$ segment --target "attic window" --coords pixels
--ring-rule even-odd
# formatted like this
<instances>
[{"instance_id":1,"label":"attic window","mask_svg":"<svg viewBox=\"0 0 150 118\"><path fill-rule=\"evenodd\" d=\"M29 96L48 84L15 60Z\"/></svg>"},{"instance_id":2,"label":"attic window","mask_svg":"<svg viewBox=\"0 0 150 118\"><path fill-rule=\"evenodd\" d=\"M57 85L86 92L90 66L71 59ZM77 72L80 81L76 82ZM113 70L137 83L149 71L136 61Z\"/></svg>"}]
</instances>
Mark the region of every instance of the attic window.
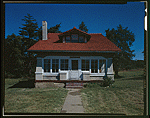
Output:
<instances>
[{"instance_id":1,"label":"attic window","mask_svg":"<svg viewBox=\"0 0 150 118\"><path fill-rule=\"evenodd\" d=\"M66 42L70 42L70 36L66 36Z\"/></svg>"},{"instance_id":2,"label":"attic window","mask_svg":"<svg viewBox=\"0 0 150 118\"><path fill-rule=\"evenodd\" d=\"M79 42L84 42L84 37L83 36L79 36Z\"/></svg>"},{"instance_id":3,"label":"attic window","mask_svg":"<svg viewBox=\"0 0 150 118\"><path fill-rule=\"evenodd\" d=\"M78 42L78 34L72 34L71 36L72 42Z\"/></svg>"}]
</instances>

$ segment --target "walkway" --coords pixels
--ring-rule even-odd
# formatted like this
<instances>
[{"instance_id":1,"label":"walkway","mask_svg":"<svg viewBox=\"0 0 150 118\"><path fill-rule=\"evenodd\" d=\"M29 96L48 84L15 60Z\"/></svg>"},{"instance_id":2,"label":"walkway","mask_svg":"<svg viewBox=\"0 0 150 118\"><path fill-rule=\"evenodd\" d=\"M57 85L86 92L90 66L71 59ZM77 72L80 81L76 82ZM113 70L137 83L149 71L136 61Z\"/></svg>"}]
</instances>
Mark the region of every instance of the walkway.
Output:
<instances>
[{"instance_id":1,"label":"walkway","mask_svg":"<svg viewBox=\"0 0 150 118\"><path fill-rule=\"evenodd\" d=\"M84 109L81 101L81 97L79 96L81 96L79 91L81 90L79 89L69 89L69 91L65 100L65 102L62 109L61 113L84 113Z\"/></svg>"}]
</instances>

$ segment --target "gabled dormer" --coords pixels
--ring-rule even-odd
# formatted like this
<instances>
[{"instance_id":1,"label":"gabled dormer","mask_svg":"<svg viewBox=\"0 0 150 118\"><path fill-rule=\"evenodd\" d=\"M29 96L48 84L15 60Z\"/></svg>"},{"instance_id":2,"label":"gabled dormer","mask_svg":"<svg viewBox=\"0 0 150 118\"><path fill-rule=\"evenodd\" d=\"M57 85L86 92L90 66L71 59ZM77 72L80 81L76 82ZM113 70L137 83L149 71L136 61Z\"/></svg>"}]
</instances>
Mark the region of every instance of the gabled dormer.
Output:
<instances>
[{"instance_id":1,"label":"gabled dormer","mask_svg":"<svg viewBox=\"0 0 150 118\"><path fill-rule=\"evenodd\" d=\"M62 33L59 35L58 34L60 41L60 42L65 43L86 43L90 40L91 36L87 33L78 29L75 27L74 28Z\"/></svg>"}]
</instances>

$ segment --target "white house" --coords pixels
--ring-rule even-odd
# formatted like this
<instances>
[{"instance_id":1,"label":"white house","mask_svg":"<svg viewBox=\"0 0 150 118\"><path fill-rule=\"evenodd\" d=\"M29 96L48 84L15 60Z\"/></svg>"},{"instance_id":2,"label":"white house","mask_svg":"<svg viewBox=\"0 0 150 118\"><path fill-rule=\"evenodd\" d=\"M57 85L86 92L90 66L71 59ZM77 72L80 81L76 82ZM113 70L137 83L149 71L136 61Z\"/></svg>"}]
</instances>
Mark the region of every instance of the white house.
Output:
<instances>
[{"instance_id":1,"label":"white house","mask_svg":"<svg viewBox=\"0 0 150 118\"><path fill-rule=\"evenodd\" d=\"M80 30L74 27L74 28L62 33L47 33L47 23L46 21L42 21L42 40L39 41L28 49L28 51L37 53L37 63L35 75L35 81L36 83L45 82L74 82L72 81L79 82L100 81L101 81L105 80L103 79L106 75L112 77L112 80L114 80L114 76L112 58L114 53L121 51L117 46L108 39L105 37L100 33L87 33Z\"/></svg>"}]
</instances>

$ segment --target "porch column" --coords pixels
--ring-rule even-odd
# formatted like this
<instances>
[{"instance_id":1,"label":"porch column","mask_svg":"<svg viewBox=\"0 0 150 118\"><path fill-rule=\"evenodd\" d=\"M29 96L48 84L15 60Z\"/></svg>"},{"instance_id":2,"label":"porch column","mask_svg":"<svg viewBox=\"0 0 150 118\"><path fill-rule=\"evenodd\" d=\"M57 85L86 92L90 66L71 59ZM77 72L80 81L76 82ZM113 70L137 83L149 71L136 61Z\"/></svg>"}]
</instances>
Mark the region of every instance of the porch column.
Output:
<instances>
[{"instance_id":1,"label":"porch column","mask_svg":"<svg viewBox=\"0 0 150 118\"><path fill-rule=\"evenodd\" d=\"M107 59L106 57L105 69L105 77L107 77Z\"/></svg>"},{"instance_id":2,"label":"porch column","mask_svg":"<svg viewBox=\"0 0 150 118\"><path fill-rule=\"evenodd\" d=\"M43 67L43 61L41 57L37 57L37 63L35 75L35 80L43 80L43 70L42 65Z\"/></svg>"}]
</instances>

